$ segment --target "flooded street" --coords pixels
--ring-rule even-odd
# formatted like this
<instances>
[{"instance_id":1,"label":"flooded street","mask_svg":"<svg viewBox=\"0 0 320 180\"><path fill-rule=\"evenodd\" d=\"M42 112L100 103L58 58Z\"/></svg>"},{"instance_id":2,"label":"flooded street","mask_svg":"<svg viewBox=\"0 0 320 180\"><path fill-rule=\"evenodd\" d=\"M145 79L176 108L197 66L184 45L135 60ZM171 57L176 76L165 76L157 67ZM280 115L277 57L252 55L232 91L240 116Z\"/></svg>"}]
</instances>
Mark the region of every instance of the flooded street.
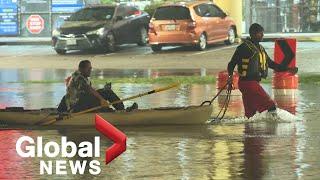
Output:
<instances>
[{"instance_id":1,"label":"flooded street","mask_svg":"<svg viewBox=\"0 0 320 180\"><path fill-rule=\"evenodd\" d=\"M174 126L118 127L128 136L126 152L108 165L101 165L102 172L97 178L89 174L87 169L85 175L51 176L60 179L78 179L83 178L112 179L237 179L311 179L320 173L320 158L315 155L320 147L319 136L320 124L318 120L320 107L319 86L307 85L302 84L297 92L297 96L293 101L291 97L274 97L279 105L283 100L287 106L295 109L287 109L296 112L301 121L290 123L281 123L277 124L261 123L220 124L197 126ZM0 130L0 159L1 163L0 170L8 172L3 178L15 178L39 179L39 158L22 158L16 154L15 145L17 139L24 134L33 137L42 136L49 140L59 139L62 135L75 142L94 139L92 137L99 134L95 129L86 129L38 130ZM0 83L0 97L2 101L8 103L1 106L24 106L28 108L55 107L64 93L64 83L44 84ZM177 89L133 100L142 108L148 108L170 106L178 106L199 105L202 101L210 99L216 93L215 85L184 85ZM130 96L162 85L120 84L114 84L113 88L121 97ZM242 101L240 96L232 96L226 118L242 116ZM97 160L104 162L104 150L112 144L109 140L101 138L101 157ZM214 116L223 102L223 95L214 102ZM264 86L268 93L273 94L271 87L265 84ZM133 101L128 101L125 105L131 105ZM17 170L17 164L20 164ZM86 159L74 158L81 160Z\"/></svg>"},{"instance_id":2,"label":"flooded street","mask_svg":"<svg viewBox=\"0 0 320 180\"><path fill-rule=\"evenodd\" d=\"M233 179L317 179L320 172L320 158L318 154L320 146L320 130L319 113L320 106L319 85L305 84L301 83L298 90L293 94L286 96L278 95L272 88L271 84L262 84L265 89L277 103L279 107L294 114L300 120L292 123L247 123L243 122L233 123L235 119L243 116L242 98L234 91L224 121L232 123L220 123L191 126L121 126L117 127L127 135L127 148L125 152L109 164L105 165L105 150L112 145L111 141L92 128L39 129L0 129L0 173L0 179L44 179L48 177L55 179ZM15 106L24 107L28 109L51 108L56 107L65 93L64 79L74 71L80 59L90 59L93 63L93 69L92 77L99 79L105 79L109 77L122 78L155 78L165 76L216 76L218 72L224 70L236 46L215 45L202 52L194 51L187 48L166 48L160 53L152 53L149 47L138 47L134 46L122 47L115 53L106 54L102 53L72 52L64 56L56 55L50 46L0 46L1 57L0 86L0 108ZM22 136L38 137L42 136L46 142L51 141L59 142L62 136L67 136L68 140L78 143L85 141L92 141L94 136L101 136L100 158L80 158L82 157L65 158L59 156L50 160L74 160L89 161L96 159L101 163L101 174L96 176L90 175L88 167L83 175L72 175L68 166L68 175L39 175L39 161L47 158L21 158L16 151L16 141ZM125 106L131 106L134 102L138 102L140 110L159 107L200 105L204 101L209 100L217 93L216 84L204 84L182 85L178 88L124 102ZM320 42L298 42L297 61L300 73L317 73L320 64L318 52L320 47ZM147 84L113 83L112 88L121 98L128 97L157 88L167 86L163 84ZM216 116L225 102L225 96L219 96L213 103L212 119ZM274 43L267 42L263 44L272 58ZM102 88L104 84L95 84L95 88Z\"/></svg>"}]
</instances>

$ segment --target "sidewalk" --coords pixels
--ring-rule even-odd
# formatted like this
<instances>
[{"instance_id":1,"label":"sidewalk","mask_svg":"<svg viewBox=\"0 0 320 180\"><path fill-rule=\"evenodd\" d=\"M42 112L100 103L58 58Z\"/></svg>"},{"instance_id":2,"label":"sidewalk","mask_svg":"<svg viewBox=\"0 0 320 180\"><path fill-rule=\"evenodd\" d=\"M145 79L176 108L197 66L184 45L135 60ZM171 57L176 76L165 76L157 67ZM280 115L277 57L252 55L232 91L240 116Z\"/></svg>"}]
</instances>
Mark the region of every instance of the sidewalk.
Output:
<instances>
[{"instance_id":1,"label":"sidewalk","mask_svg":"<svg viewBox=\"0 0 320 180\"><path fill-rule=\"evenodd\" d=\"M0 37L0 45L50 45L51 43L51 37ZM295 38L299 41L319 42L320 42L320 33L266 33L264 37L264 41L274 41L275 39L282 38ZM242 39L243 39L249 36L249 34L242 34Z\"/></svg>"},{"instance_id":2,"label":"sidewalk","mask_svg":"<svg viewBox=\"0 0 320 180\"><path fill-rule=\"evenodd\" d=\"M0 45L51 45L51 37L0 37Z\"/></svg>"}]
</instances>

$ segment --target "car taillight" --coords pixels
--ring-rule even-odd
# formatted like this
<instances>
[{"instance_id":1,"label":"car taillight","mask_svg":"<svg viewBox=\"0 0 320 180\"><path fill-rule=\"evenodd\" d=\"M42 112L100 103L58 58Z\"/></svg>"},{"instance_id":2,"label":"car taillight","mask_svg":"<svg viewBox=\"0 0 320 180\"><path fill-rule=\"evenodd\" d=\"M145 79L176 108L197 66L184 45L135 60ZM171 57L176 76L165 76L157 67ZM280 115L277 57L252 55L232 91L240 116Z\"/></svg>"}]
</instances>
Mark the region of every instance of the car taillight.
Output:
<instances>
[{"instance_id":1,"label":"car taillight","mask_svg":"<svg viewBox=\"0 0 320 180\"><path fill-rule=\"evenodd\" d=\"M155 33L156 35L156 33L153 23L149 23L149 33Z\"/></svg>"},{"instance_id":2,"label":"car taillight","mask_svg":"<svg viewBox=\"0 0 320 180\"><path fill-rule=\"evenodd\" d=\"M196 28L196 22L194 21L190 22L188 24L188 29L192 29Z\"/></svg>"},{"instance_id":3,"label":"car taillight","mask_svg":"<svg viewBox=\"0 0 320 180\"><path fill-rule=\"evenodd\" d=\"M135 10L133 14L137 16L142 14L142 11L138 10L136 12Z\"/></svg>"}]
</instances>

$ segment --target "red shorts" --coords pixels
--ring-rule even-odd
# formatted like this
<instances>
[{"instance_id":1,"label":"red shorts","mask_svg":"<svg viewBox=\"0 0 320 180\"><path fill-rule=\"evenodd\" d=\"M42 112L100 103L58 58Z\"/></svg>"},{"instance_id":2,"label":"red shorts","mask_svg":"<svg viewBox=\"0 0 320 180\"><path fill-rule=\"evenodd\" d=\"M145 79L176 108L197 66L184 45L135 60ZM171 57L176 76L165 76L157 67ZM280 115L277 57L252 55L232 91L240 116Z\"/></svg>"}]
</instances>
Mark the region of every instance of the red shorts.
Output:
<instances>
[{"instance_id":1,"label":"red shorts","mask_svg":"<svg viewBox=\"0 0 320 180\"><path fill-rule=\"evenodd\" d=\"M241 81L240 79L238 83L239 87L240 92L241 90L242 95L243 103L245 111L245 116L248 118L252 117L256 112L256 111L261 112L267 110L275 105L274 101L268 95L257 81Z\"/></svg>"}]
</instances>

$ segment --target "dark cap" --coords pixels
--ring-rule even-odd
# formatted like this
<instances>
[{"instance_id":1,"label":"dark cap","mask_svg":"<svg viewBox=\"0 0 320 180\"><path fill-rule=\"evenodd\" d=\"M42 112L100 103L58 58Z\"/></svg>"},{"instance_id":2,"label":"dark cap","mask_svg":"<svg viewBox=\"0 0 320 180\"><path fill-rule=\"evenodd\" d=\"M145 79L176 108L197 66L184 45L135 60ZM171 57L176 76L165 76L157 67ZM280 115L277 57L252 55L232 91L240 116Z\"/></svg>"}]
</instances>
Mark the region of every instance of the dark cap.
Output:
<instances>
[{"instance_id":1,"label":"dark cap","mask_svg":"<svg viewBox=\"0 0 320 180\"><path fill-rule=\"evenodd\" d=\"M264 30L264 29L260 24L256 23L255 23L251 25L249 29L249 34L251 35L255 34L259 32L263 32Z\"/></svg>"}]
</instances>

